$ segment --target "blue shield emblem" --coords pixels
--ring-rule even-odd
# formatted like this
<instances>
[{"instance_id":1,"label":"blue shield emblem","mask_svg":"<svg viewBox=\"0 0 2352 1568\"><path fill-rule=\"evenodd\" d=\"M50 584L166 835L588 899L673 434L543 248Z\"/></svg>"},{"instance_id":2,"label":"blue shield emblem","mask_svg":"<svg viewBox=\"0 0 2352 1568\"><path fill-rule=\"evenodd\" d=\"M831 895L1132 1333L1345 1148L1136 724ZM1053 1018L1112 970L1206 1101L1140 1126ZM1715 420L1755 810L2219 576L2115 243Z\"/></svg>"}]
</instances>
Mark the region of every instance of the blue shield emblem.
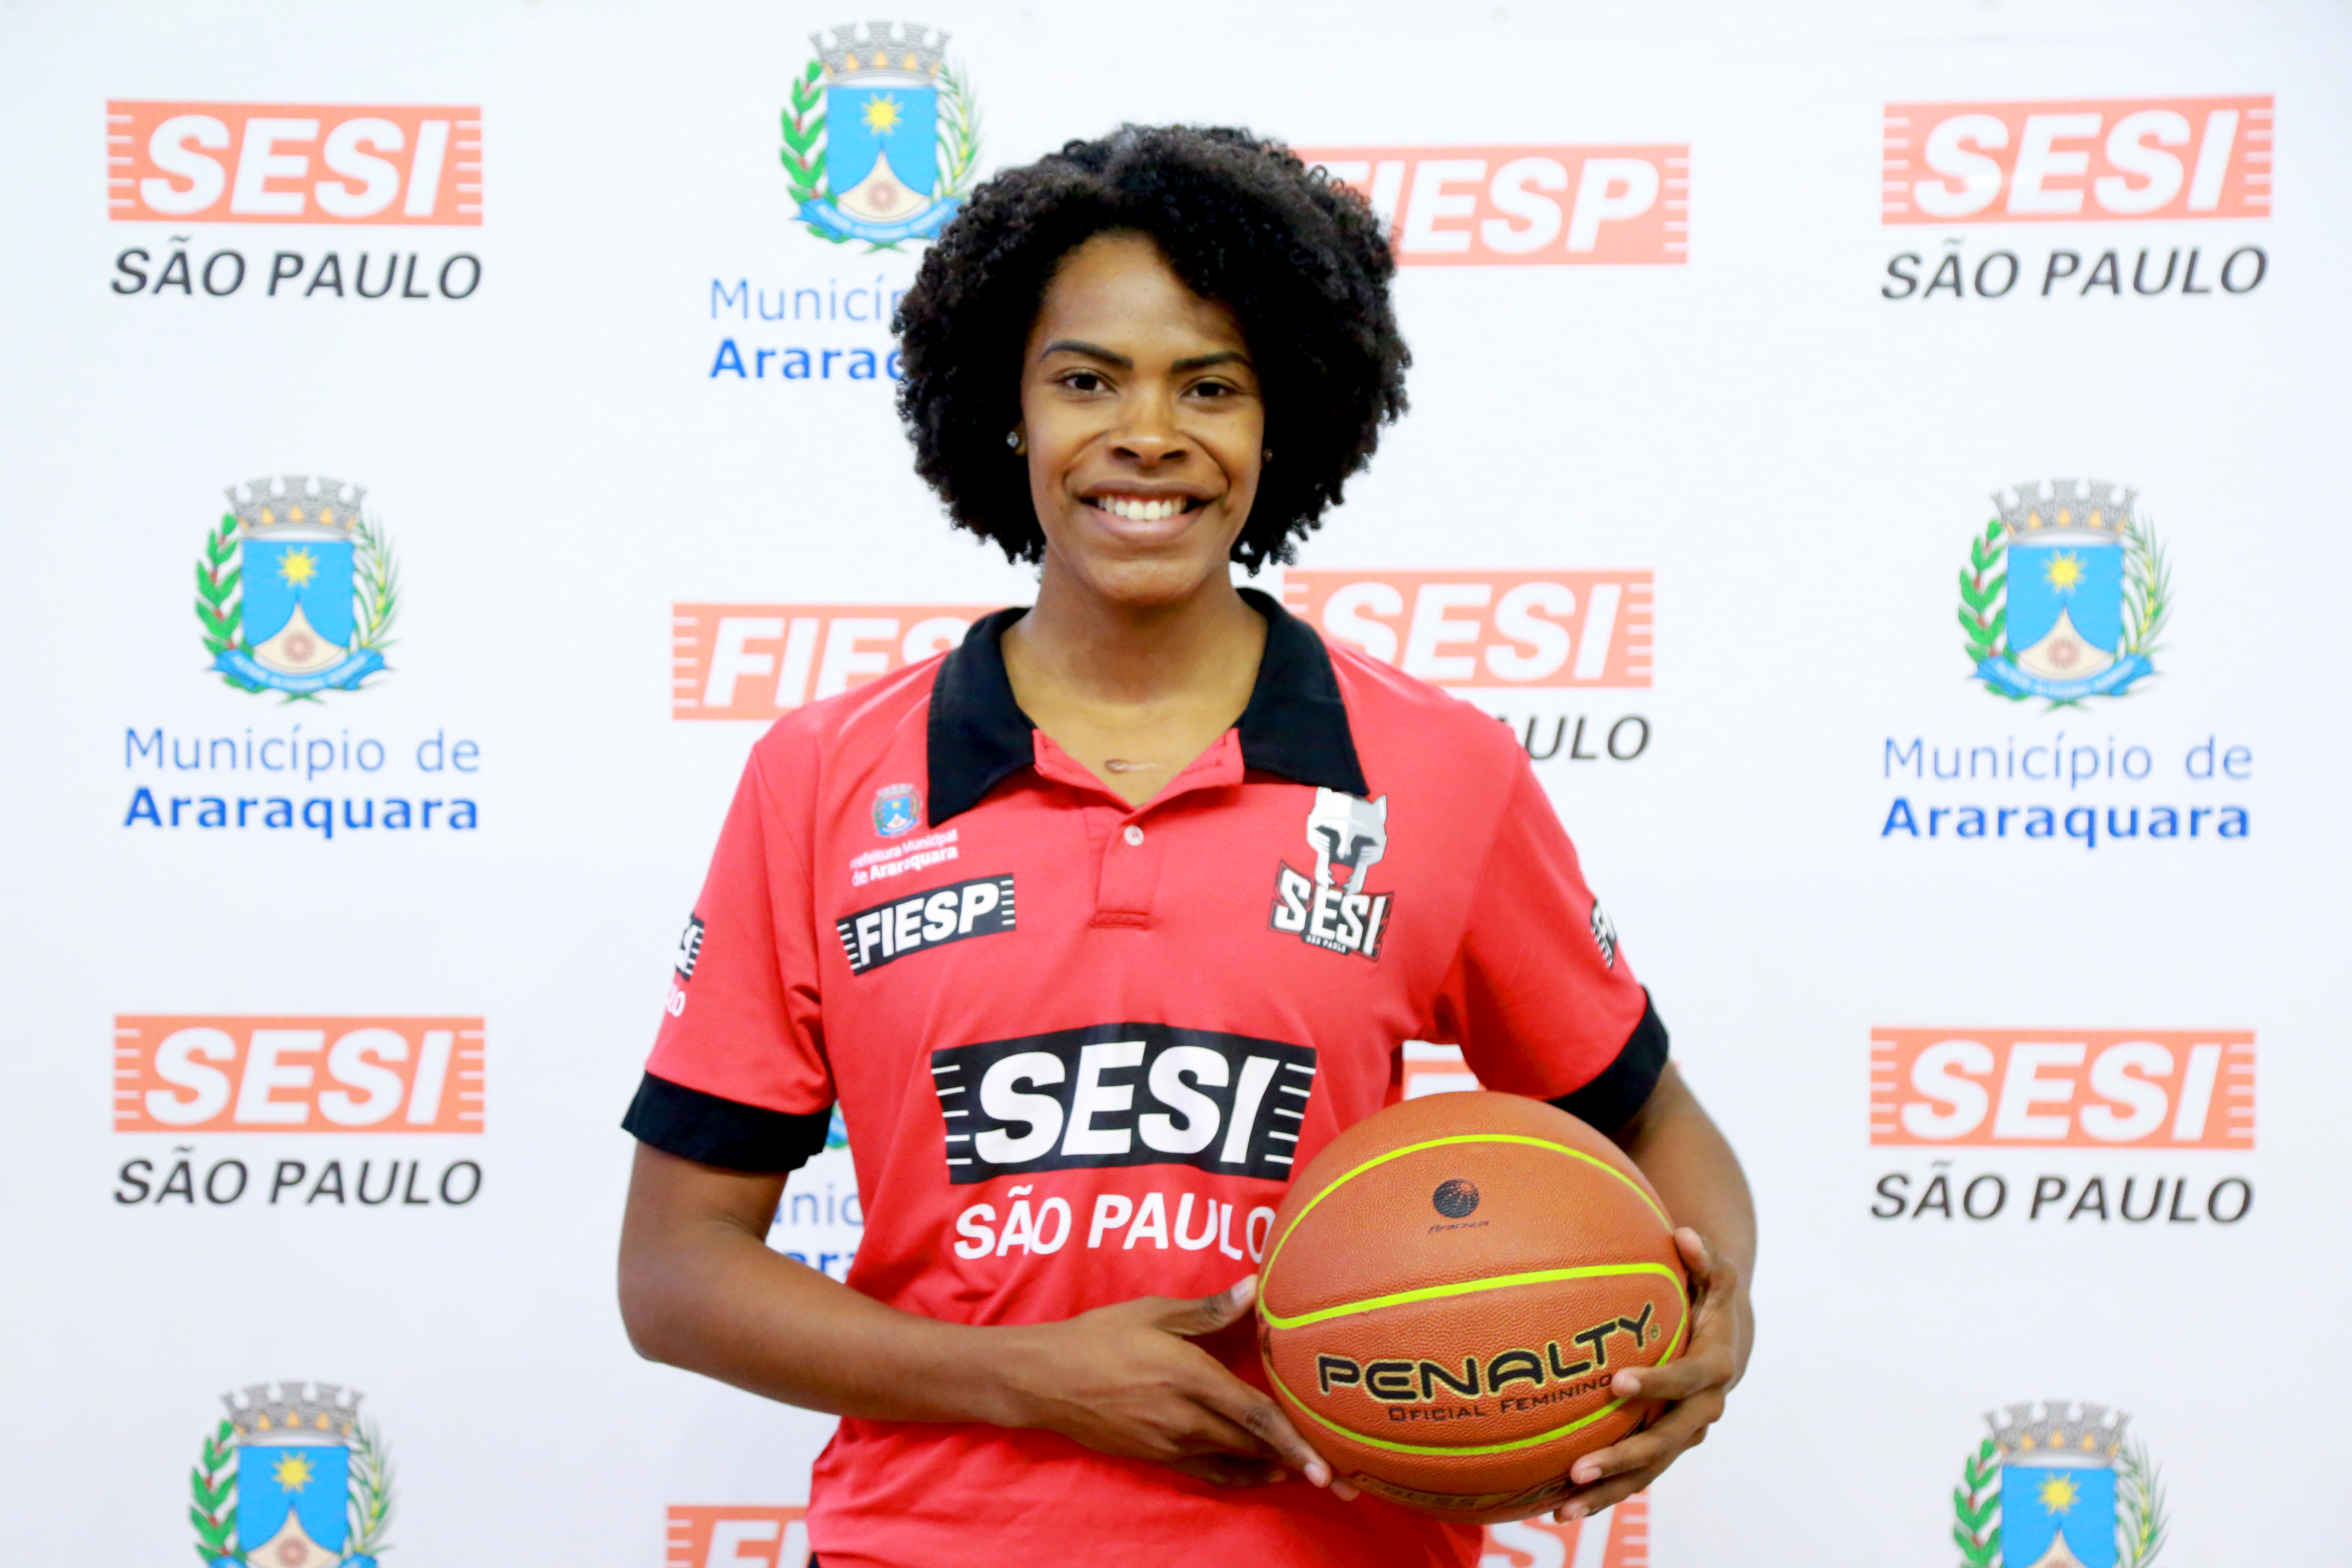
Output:
<instances>
[{"instance_id":1,"label":"blue shield emblem","mask_svg":"<svg viewBox=\"0 0 2352 1568\"><path fill-rule=\"evenodd\" d=\"M248 1556L300 1563L323 1552L339 1561L343 1553L348 1531L349 1450L340 1443L314 1445L255 1445L242 1447L237 1467L237 1525L239 1548ZM306 1541L316 1551L304 1552L299 1542Z\"/></svg>"},{"instance_id":2,"label":"blue shield emblem","mask_svg":"<svg viewBox=\"0 0 2352 1568\"><path fill-rule=\"evenodd\" d=\"M2015 542L2009 548L2008 584L2009 643L2024 664L2037 647L2055 647L2070 628L2084 653L2111 660L2121 640L2125 567L2123 544L2115 540L2056 541L2036 539Z\"/></svg>"},{"instance_id":3,"label":"blue shield emblem","mask_svg":"<svg viewBox=\"0 0 2352 1568\"><path fill-rule=\"evenodd\" d=\"M353 545L348 541L265 542L247 539L242 547L245 628L251 643L257 646L279 637L299 613L315 637L338 650L349 646L353 633Z\"/></svg>"},{"instance_id":4,"label":"blue shield emblem","mask_svg":"<svg viewBox=\"0 0 2352 1568\"><path fill-rule=\"evenodd\" d=\"M887 785L877 794L872 809L872 821L877 834L886 838L903 835L912 830L919 824L921 814L920 796L910 783Z\"/></svg>"},{"instance_id":5,"label":"blue shield emblem","mask_svg":"<svg viewBox=\"0 0 2352 1568\"><path fill-rule=\"evenodd\" d=\"M2167 615L2169 592L2162 552L2133 509L2136 491L2116 496L2113 483L2053 480L2046 499L2038 485L2019 485L2013 501L1994 495L2000 519L1971 547L1970 564L1960 573L1961 617L1977 678L2005 697L2040 696L2065 704L2095 695L2119 695L2154 668L2149 658Z\"/></svg>"},{"instance_id":6,"label":"blue shield emblem","mask_svg":"<svg viewBox=\"0 0 2352 1568\"><path fill-rule=\"evenodd\" d=\"M2105 1465L2012 1462L2001 1466L2001 1548L2003 1563L2027 1568L2113 1568L2117 1564L2116 1474Z\"/></svg>"},{"instance_id":7,"label":"blue shield emblem","mask_svg":"<svg viewBox=\"0 0 2352 1568\"><path fill-rule=\"evenodd\" d=\"M299 695L355 688L384 665L381 650L397 598L396 580L381 533L360 514L364 489L335 479L294 476L250 480L244 496L229 488L231 509L198 565L198 613L216 669L239 689ZM370 605L363 624L361 600Z\"/></svg>"},{"instance_id":8,"label":"blue shield emblem","mask_svg":"<svg viewBox=\"0 0 2352 1568\"><path fill-rule=\"evenodd\" d=\"M273 1395L266 1384L248 1386L243 1398L224 1394L227 1415L203 1445L197 1465L189 1474L189 1521L195 1527L197 1553L208 1568L378 1568L377 1556L394 1510L391 1470L381 1436L357 1415L362 1395L335 1384L288 1382Z\"/></svg>"},{"instance_id":9,"label":"blue shield emblem","mask_svg":"<svg viewBox=\"0 0 2352 1568\"><path fill-rule=\"evenodd\" d=\"M840 210L880 224L903 219L930 204L937 175L937 90L934 85L910 82L835 83L825 89L829 171Z\"/></svg>"},{"instance_id":10,"label":"blue shield emblem","mask_svg":"<svg viewBox=\"0 0 2352 1568\"><path fill-rule=\"evenodd\" d=\"M977 111L962 77L946 62L947 34L919 24L877 21L834 26L831 40L811 34L817 57L791 85L791 103L783 112L781 156L803 224L832 243L856 238L883 249L933 237L956 209L960 196L972 183L979 149Z\"/></svg>"}]
</instances>

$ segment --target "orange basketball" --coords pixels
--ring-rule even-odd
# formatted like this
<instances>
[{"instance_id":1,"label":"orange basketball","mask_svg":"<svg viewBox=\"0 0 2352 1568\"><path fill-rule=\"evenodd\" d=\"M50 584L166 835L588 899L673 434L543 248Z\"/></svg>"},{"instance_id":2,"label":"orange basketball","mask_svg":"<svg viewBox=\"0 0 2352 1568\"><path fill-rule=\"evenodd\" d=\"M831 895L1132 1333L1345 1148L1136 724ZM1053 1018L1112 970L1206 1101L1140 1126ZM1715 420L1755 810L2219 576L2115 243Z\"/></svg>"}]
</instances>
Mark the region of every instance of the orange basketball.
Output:
<instances>
[{"instance_id":1,"label":"orange basketball","mask_svg":"<svg viewBox=\"0 0 2352 1568\"><path fill-rule=\"evenodd\" d=\"M1568 1490L1572 1461L1643 1427L1655 1412L1654 1402L1620 1400L1608 1387L1617 1370L1657 1364L1681 1352L1686 1338L1689 1298L1669 1218L1647 1181L1616 1146L1580 1121L1548 1104L1502 1093L1466 1091L1399 1103L1340 1134L1296 1179L1276 1221L1258 1292L1263 1363L1286 1413L1339 1474L1365 1489L1422 1510L1470 1523L1525 1516Z\"/></svg>"}]
</instances>

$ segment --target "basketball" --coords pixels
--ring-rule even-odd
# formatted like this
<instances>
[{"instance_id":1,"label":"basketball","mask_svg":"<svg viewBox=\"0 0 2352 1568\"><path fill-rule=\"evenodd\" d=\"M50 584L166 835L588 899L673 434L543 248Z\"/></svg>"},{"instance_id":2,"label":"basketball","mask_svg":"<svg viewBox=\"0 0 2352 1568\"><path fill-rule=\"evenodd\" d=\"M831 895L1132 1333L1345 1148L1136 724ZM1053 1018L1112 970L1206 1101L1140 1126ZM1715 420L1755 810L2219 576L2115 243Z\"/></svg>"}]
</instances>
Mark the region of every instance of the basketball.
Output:
<instances>
[{"instance_id":1,"label":"basketball","mask_svg":"<svg viewBox=\"0 0 2352 1568\"><path fill-rule=\"evenodd\" d=\"M1615 1397L1608 1385L1619 1369L1655 1365L1681 1352L1687 1336L1688 1290L1666 1213L1649 1184L1618 1148L1579 1119L1540 1101L1494 1092L1454 1092L1395 1104L1339 1135L1305 1168L1278 1212L1259 1288L1260 1349L1274 1392L1292 1421L1341 1476L1370 1493L1466 1523L1522 1517L1571 1489L1566 1476L1574 1460L1642 1428L1658 1406Z\"/></svg>"}]
</instances>

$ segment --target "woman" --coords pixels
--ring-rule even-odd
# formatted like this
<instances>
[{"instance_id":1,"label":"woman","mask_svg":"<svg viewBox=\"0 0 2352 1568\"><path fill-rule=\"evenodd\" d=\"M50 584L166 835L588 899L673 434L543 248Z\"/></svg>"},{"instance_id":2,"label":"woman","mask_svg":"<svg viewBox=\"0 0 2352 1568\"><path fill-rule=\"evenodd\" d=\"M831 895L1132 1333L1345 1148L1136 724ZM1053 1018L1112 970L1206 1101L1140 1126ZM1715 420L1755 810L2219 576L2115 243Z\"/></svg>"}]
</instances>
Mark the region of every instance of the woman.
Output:
<instances>
[{"instance_id":1,"label":"woman","mask_svg":"<svg viewBox=\"0 0 2352 1568\"><path fill-rule=\"evenodd\" d=\"M1405 405L1384 235L1364 204L1278 147L1234 131L1129 128L989 181L929 251L899 317L907 374L900 405L924 473L959 523L1042 568L1035 606L985 617L952 654L795 711L756 745L696 913L666 1020L626 1125L640 1139L621 1252L622 1309L639 1352L843 1420L814 1478L809 1536L828 1565L1055 1561L1116 1552L1121 1563L1470 1564L1478 1534L1356 1495L1268 1399L1247 1329L1257 1259L1290 1169L1394 1096L1402 1040L1455 1040L1488 1086L1556 1101L1613 1134L1664 1195L1703 1300L1684 1359L1617 1377L1616 1392L1674 1402L1651 1429L1580 1461L1547 1504L1574 1518L1643 1487L1714 1420L1747 1357L1753 1217L1736 1160L1683 1082L1522 752L1493 720L1310 630L1229 573L1286 558ZM836 1100L848 1129L867 1226L846 1287L764 1247L787 1173L818 1147Z\"/></svg>"}]
</instances>

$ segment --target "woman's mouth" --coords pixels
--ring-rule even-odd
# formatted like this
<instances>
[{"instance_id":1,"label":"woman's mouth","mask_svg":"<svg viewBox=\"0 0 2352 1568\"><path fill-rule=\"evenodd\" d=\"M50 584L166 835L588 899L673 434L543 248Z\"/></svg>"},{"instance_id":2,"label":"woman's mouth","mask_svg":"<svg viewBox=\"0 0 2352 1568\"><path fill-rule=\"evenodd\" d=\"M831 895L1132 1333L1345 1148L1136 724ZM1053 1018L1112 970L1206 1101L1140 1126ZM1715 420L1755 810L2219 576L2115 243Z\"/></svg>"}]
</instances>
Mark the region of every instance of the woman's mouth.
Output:
<instances>
[{"instance_id":1,"label":"woman's mouth","mask_svg":"<svg viewBox=\"0 0 2352 1568\"><path fill-rule=\"evenodd\" d=\"M1205 498L1174 495L1147 495L1113 492L1086 498L1086 504L1126 521L1156 521L1197 510L1206 504Z\"/></svg>"}]
</instances>

